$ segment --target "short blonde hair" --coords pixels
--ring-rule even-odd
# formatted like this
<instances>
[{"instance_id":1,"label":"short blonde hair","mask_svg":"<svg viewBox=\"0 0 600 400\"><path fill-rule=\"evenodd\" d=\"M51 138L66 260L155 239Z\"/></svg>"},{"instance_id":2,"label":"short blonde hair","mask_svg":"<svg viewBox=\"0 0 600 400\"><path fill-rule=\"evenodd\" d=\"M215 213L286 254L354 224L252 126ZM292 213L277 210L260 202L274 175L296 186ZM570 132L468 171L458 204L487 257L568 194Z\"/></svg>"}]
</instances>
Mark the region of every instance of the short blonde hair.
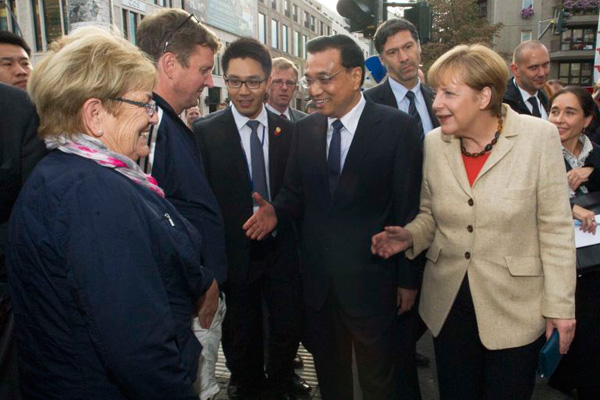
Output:
<instances>
[{"instance_id":1,"label":"short blonde hair","mask_svg":"<svg viewBox=\"0 0 600 400\"><path fill-rule=\"evenodd\" d=\"M296 65L288 59L284 57L276 57L278 58L273 58L272 63L272 71L275 70L285 70L292 69L298 79L299 75L299 71Z\"/></svg>"},{"instance_id":2,"label":"short blonde hair","mask_svg":"<svg viewBox=\"0 0 600 400\"><path fill-rule=\"evenodd\" d=\"M85 132L81 113L83 104L90 98L96 98L102 101L103 106L110 112L116 115L122 104L108 100L112 97L118 97L130 91L143 90L151 91L156 81L156 71L154 65L146 55L134 45L125 39L98 27L85 27L76 30L51 45L48 53L34 69L28 83L28 90L40 116L39 133L41 137L54 137Z\"/></svg>"},{"instance_id":3,"label":"short blonde hair","mask_svg":"<svg viewBox=\"0 0 600 400\"><path fill-rule=\"evenodd\" d=\"M495 115L500 116L502 112L502 103L509 75L505 61L493 50L483 45L477 44L473 45L459 45L448 51L435 61L428 73L428 82L434 87L440 86L441 81L449 78L461 81L474 90L480 91L487 87L491 88L492 94L490 102L486 109Z\"/></svg>"}]
</instances>

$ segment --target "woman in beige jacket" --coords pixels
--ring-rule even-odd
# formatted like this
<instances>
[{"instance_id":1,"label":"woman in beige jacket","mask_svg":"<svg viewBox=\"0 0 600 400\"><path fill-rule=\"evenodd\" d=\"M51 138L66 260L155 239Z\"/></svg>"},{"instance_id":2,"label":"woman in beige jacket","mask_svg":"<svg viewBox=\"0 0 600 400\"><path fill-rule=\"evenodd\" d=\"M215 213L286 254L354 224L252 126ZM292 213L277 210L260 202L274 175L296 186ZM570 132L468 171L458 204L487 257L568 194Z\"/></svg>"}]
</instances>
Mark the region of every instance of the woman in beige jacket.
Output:
<instances>
[{"instance_id":1,"label":"woman in beige jacket","mask_svg":"<svg viewBox=\"0 0 600 400\"><path fill-rule=\"evenodd\" d=\"M403 250L410 259L428 248L419 312L434 336L441 399L529 399L533 391L539 350L554 328L560 332L560 352L567 352L574 333L575 251L569 201L559 136L555 126L538 118L518 114L502 103L508 77L508 72L502 57L482 45L463 46L452 49L435 62L429 72L429 81L437 90L433 108L441 126L426 136L420 214L404 228L390 227L373 237L372 251L386 258Z\"/></svg>"}]
</instances>

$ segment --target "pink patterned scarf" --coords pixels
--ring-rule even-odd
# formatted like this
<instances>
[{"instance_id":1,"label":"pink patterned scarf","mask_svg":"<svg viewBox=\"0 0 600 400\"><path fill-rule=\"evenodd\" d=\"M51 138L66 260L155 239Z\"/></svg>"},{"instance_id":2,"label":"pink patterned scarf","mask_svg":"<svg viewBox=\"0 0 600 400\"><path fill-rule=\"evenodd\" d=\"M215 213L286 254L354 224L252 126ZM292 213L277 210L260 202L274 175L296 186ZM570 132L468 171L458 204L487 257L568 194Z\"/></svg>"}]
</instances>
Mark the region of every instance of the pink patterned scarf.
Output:
<instances>
[{"instance_id":1,"label":"pink patterned scarf","mask_svg":"<svg viewBox=\"0 0 600 400\"><path fill-rule=\"evenodd\" d=\"M111 151L99 140L85 134L77 134L67 138L63 136L56 138L45 138L46 147L50 150L57 149L66 153L74 154L79 156L93 160L104 167L111 168L124 175L138 184L147 188L164 198L164 192L158 185L156 180L150 175L144 173L136 163L125 155Z\"/></svg>"}]
</instances>

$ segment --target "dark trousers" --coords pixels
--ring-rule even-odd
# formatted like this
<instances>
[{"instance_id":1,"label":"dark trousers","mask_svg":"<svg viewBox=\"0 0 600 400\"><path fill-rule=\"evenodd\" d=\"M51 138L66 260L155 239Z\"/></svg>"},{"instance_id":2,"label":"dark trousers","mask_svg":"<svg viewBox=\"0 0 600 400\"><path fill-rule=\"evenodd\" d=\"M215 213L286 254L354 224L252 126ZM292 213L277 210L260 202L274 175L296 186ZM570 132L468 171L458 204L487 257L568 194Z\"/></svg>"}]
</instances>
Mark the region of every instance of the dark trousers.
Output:
<instances>
[{"instance_id":1,"label":"dark trousers","mask_svg":"<svg viewBox=\"0 0 600 400\"><path fill-rule=\"evenodd\" d=\"M294 371L293 362L296 352L295 344L299 341L301 326L301 302L296 283L287 271L294 268L288 264L282 265L286 261L279 255L259 261L272 263L261 276L248 283L239 285L225 284L223 290L226 296L227 311L223 324L222 343L228 369L231 371L231 384L239 386L244 392L255 393L263 388L265 381L265 360L263 322L263 299L268 315L268 359L266 365L269 388L276 392L284 392L291 383Z\"/></svg>"},{"instance_id":2,"label":"dark trousers","mask_svg":"<svg viewBox=\"0 0 600 400\"><path fill-rule=\"evenodd\" d=\"M421 395L416 362L416 346L417 342L426 330L426 326L418 314L418 301L412 309L404 313L398 317L399 335L399 344L400 348L397 367L398 373L398 383L403 399L420 400Z\"/></svg>"},{"instance_id":3,"label":"dark trousers","mask_svg":"<svg viewBox=\"0 0 600 400\"><path fill-rule=\"evenodd\" d=\"M476 317L467 277L465 277L448 317L439 335L434 340L440 395L440 400L507 400L530 400L535 386L535 372L537 367L539 352L545 341L544 335L531 344L520 347L500 350L489 350L484 347L479 338Z\"/></svg>"},{"instance_id":4,"label":"dark trousers","mask_svg":"<svg viewBox=\"0 0 600 400\"><path fill-rule=\"evenodd\" d=\"M399 338L395 313L363 317L348 316L341 307L333 290L331 290L323 309L317 311L306 307L306 340L305 344L313 356L322 400L348 400L353 398L352 358L352 347L354 347L360 385L365 400L401 399L398 392L396 364Z\"/></svg>"}]
</instances>

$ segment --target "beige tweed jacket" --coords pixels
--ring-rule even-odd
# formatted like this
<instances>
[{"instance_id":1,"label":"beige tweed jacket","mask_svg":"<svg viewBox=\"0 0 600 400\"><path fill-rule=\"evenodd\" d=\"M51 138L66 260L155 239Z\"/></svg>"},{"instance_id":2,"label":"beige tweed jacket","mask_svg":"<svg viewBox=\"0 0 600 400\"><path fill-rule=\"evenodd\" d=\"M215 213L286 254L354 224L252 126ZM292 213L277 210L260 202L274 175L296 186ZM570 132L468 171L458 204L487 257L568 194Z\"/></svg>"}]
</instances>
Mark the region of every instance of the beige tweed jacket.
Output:
<instances>
[{"instance_id":1,"label":"beige tweed jacket","mask_svg":"<svg viewBox=\"0 0 600 400\"><path fill-rule=\"evenodd\" d=\"M426 136L420 213L406 228L413 234L414 246L405 253L411 259L428 248L419 312L435 337L440 333L464 277L468 275L481 342L490 350L518 347L531 343L545 331L545 317L574 318L574 295L576 279L574 235L565 169L558 132L553 125L538 118L518 114L504 104L506 115L502 134L474 183L470 187L462 159L459 138L443 135L438 127Z\"/></svg>"}]
</instances>

